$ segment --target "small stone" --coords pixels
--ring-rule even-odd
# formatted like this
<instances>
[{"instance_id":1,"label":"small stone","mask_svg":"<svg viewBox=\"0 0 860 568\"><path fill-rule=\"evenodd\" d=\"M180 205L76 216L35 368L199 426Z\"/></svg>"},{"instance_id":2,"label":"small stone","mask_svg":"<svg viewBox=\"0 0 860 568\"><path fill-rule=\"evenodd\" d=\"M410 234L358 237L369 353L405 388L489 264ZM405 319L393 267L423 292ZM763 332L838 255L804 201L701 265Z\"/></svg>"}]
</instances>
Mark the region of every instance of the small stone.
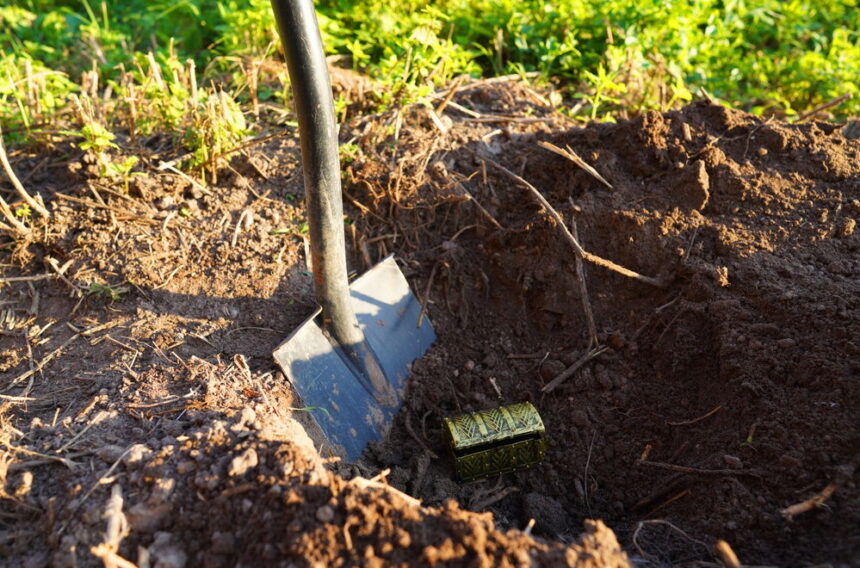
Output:
<instances>
[{"instance_id":1,"label":"small stone","mask_svg":"<svg viewBox=\"0 0 860 568\"><path fill-rule=\"evenodd\" d=\"M158 530L166 517L172 510L171 505L166 503L157 505L152 505L144 503L138 503L130 508L126 513L126 517L132 529L139 532L148 533L152 533Z\"/></svg>"},{"instance_id":2,"label":"small stone","mask_svg":"<svg viewBox=\"0 0 860 568\"><path fill-rule=\"evenodd\" d=\"M217 475L204 471L200 471L195 475L193 483L198 489L213 490L219 485L220 481L219 477Z\"/></svg>"},{"instance_id":3,"label":"small stone","mask_svg":"<svg viewBox=\"0 0 860 568\"><path fill-rule=\"evenodd\" d=\"M608 372L603 366L595 368L595 375L599 388L603 390L611 390L613 387L613 383L611 378Z\"/></svg>"},{"instance_id":4,"label":"small stone","mask_svg":"<svg viewBox=\"0 0 860 568\"><path fill-rule=\"evenodd\" d=\"M244 475L249 470L257 466L258 464L258 457L256 452L253 448L249 448L241 454L233 458L228 468L228 475L232 477Z\"/></svg>"},{"instance_id":5,"label":"small stone","mask_svg":"<svg viewBox=\"0 0 860 568\"><path fill-rule=\"evenodd\" d=\"M148 548L151 559L151 565L160 568L185 568L188 559L187 555L178 544L173 543L173 534L164 532L158 532L155 536L154 543Z\"/></svg>"},{"instance_id":6,"label":"small stone","mask_svg":"<svg viewBox=\"0 0 860 568\"><path fill-rule=\"evenodd\" d=\"M854 232L857 224L855 219L848 217L844 217L839 223L836 234L840 237L847 237L851 236Z\"/></svg>"},{"instance_id":7,"label":"small stone","mask_svg":"<svg viewBox=\"0 0 860 568\"><path fill-rule=\"evenodd\" d=\"M57 568L76 568L78 565L78 554L77 550L79 546L77 539L71 535L63 536L59 545L53 554L50 565Z\"/></svg>"},{"instance_id":8,"label":"small stone","mask_svg":"<svg viewBox=\"0 0 860 568\"><path fill-rule=\"evenodd\" d=\"M262 557L267 560L275 560L277 557L277 550L273 544L269 543L263 544Z\"/></svg>"},{"instance_id":9,"label":"small stone","mask_svg":"<svg viewBox=\"0 0 860 568\"><path fill-rule=\"evenodd\" d=\"M582 354L581 352L573 351L569 351L562 354L560 358L562 362L565 366L569 366L574 364L581 358Z\"/></svg>"},{"instance_id":10,"label":"small stone","mask_svg":"<svg viewBox=\"0 0 860 568\"><path fill-rule=\"evenodd\" d=\"M14 491L14 496L20 498L29 494L32 489L33 479L33 473L28 470L24 470L20 476L18 484Z\"/></svg>"},{"instance_id":11,"label":"small stone","mask_svg":"<svg viewBox=\"0 0 860 568\"><path fill-rule=\"evenodd\" d=\"M250 512L253 507L253 503L251 500L247 499L243 499L241 503L241 508L242 512L246 514Z\"/></svg>"},{"instance_id":12,"label":"small stone","mask_svg":"<svg viewBox=\"0 0 860 568\"><path fill-rule=\"evenodd\" d=\"M323 523L330 523L334 518L335 513L332 507L328 505L323 505L317 509L315 517L316 516L317 520Z\"/></svg>"},{"instance_id":13,"label":"small stone","mask_svg":"<svg viewBox=\"0 0 860 568\"><path fill-rule=\"evenodd\" d=\"M523 511L526 517L535 519L535 530L554 536L562 535L565 531L567 526L567 514L562 506L558 501L539 493L528 493L523 499Z\"/></svg>"},{"instance_id":14,"label":"small stone","mask_svg":"<svg viewBox=\"0 0 860 568\"><path fill-rule=\"evenodd\" d=\"M250 429L256 421L257 415L253 409L249 407L244 407L239 414L238 419L230 428L232 432L239 432L243 430Z\"/></svg>"},{"instance_id":15,"label":"small stone","mask_svg":"<svg viewBox=\"0 0 860 568\"><path fill-rule=\"evenodd\" d=\"M465 364L464 363L464 368L465 370L470 372L474 370L476 366L476 363L472 360L467 360Z\"/></svg>"},{"instance_id":16,"label":"small stone","mask_svg":"<svg viewBox=\"0 0 860 568\"><path fill-rule=\"evenodd\" d=\"M611 347L616 350L623 348L626 343L624 336L620 333L614 332L608 336L607 341L610 346Z\"/></svg>"},{"instance_id":17,"label":"small stone","mask_svg":"<svg viewBox=\"0 0 860 568\"><path fill-rule=\"evenodd\" d=\"M155 205L157 209L162 210L168 209L175 206L176 202L175 198L171 195L163 195L155 201Z\"/></svg>"},{"instance_id":18,"label":"small stone","mask_svg":"<svg viewBox=\"0 0 860 568\"><path fill-rule=\"evenodd\" d=\"M738 468L742 467L742 460L738 457L730 455L723 455L723 459L726 464L733 468Z\"/></svg>"},{"instance_id":19,"label":"small stone","mask_svg":"<svg viewBox=\"0 0 860 568\"><path fill-rule=\"evenodd\" d=\"M96 452L97 457L106 463L112 464L119 460L126 448L116 445L107 445L99 448Z\"/></svg>"},{"instance_id":20,"label":"small stone","mask_svg":"<svg viewBox=\"0 0 860 568\"><path fill-rule=\"evenodd\" d=\"M50 555L48 551L44 550L37 550L35 551L30 551L25 559L23 559L22 568L45 568L51 565L50 562Z\"/></svg>"},{"instance_id":21,"label":"small stone","mask_svg":"<svg viewBox=\"0 0 860 568\"><path fill-rule=\"evenodd\" d=\"M551 359L546 361L541 365L540 370L541 377L546 380L551 380L563 372L566 368L565 364L562 361Z\"/></svg>"},{"instance_id":22,"label":"small stone","mask_svg":"<svg viewBox=\"0 0 860 568\"><path fill-rule=\"evenodd\" d=\"M489 352L482 360L482 365L487 368L491 369L495 367L498 363L498 355L494 352Z\"/></svg>"},{"instance_id":23,"label":"small stone","mask_svg":"<svg viewBox=\"0 0 860 568\"><path fill-rule=\"evenodd\" d=\"M139 467L145 463L153 454L152 450L143 444L134 444L128 451L123 459L123 463L130 468Z\"/></svg>"},{"instance_id":24,"label":"small stone","mask_svg":"<svg viewBox=\"0 0 860 568\"><path fill-rule=\"evenodd\" d=\"M174 491L176 484L176 480L169 477L162 477L155 481L151 499L152 502L159 503L166 501Z\"/></svg>"},{"instance_id":25,"label":"small stone","mask_svg":"<svg viewBox=\"0 0 860 568\"><path fill-rule=\"evenodd\" d=\"M217 531L212 534L211 541L211 550L217 554L228 554L234 551L235 543L235 537L230 533Z\"/></svg>"},{"instance_id":26,"label":"small stone","mask_svg":"<svg viewBox=\"0 0 860 568\"><path fill-rule=\"evenodd\" d=\"M590 424L590 420L586 412L582 410L574 410L570 415L570 419L569 419L572 424L581 428L587 428Z\"/></svg>"},{"instance_id":27,"label":"small stone","mask_svg":"<svg viewBox=\"0 0 860 568\"><path fill-rule=\"evenodd\" d=\"M759 148L758 148L757 152L760 157L766 156L768 154L768 150L766 148L762 147L761 147Z\"/></svg>"},{"instance_id":28,"label":"small stone","mask_svg":"<svg viewBox=\"0 0 860 568\"><path fill-rule=\"evenodd\" d=\"M791 338L785 338L777 341L777 345L781 348L790 348L795 346L797 341Z\"/></svg>"},{"instance_id":29,"label":"small stone","mask_svg":"<svg viewBox=\"0 0 860 568\"><path fill-rule=\"evenodd\" d=\"M705 208L709 201L710 195L710 181L704 161L698 160L683 170L676 185L677 189L678 199L682 207L700 211Z\"/></svg>"},{"instance_id":30,"label":"small stone","mask_svg":"<svg viewBox=\"0 0 860 568\"><path fill-rule=\"evenodd\" d=\"M294 462L288 457L282 457L279 461L279 468L281 473L285 479L288 478L295 468Z\"/></svg>"},{"instance_id":31,"label":"small stone","mask_svg":"<svg viewBox=\"0 0 860 568\"><path fill-rule=\"evenodd\" d=\"M179 475L184 475L189 473L196 468L196 464L191 460L182 460L177 465L176 470Z\"/></svg>"},{"instance_id":32,"label":"small stone","mask_svg":"<svg viewBox=\"0 0 860 568\"><path fill-rule=\"evenodd\" d=\"M791 468L796 469L802 467L802 462L798 459L792 456L786 454L779 457L779 464L787 468Z\"/></svg>"}]
</instances>

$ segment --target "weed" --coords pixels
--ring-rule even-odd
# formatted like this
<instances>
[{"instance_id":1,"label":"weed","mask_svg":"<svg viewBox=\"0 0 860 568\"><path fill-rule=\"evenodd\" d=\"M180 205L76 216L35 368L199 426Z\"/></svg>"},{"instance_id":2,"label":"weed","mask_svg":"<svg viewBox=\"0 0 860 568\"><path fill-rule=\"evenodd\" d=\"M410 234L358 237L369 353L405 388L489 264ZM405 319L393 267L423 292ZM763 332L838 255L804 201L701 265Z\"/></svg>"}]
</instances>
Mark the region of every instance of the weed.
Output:
<instances>
[{"instance_id":1,"label":"weed","mask_svg":"<svg viewBox=\"0 0 860 568\"><path fill-rule=\"evenodd\" d=\"M340 160L342 164L348 164L354 162L358 157L360 153L360 146L354 143L344 143L339 146L339 150Z\"/></svg>"},{"instance_id":2,"label":"weed","mask_svg":"<svg viewBox=\"0 0 860 568\"><path fill-rule=\"evenodd\" d=\"M121 299L122 295L126 293L131 289L127 286L119 285L106 285L95 282L89 284L86 290L88 295L98 295L109 299L113 301L117 301Z\"/></svg>"},{"instance_id":3,"label":"weed","mask_svg":"<svg viewBox=\"0 0 860 568\"><path fill-rule=\"evenodd\" d=\"M860 112L860 13L854 0L815 2L811 0L517 0L319 0L317 9L326 48L356 69L371 74L380 82L360 107L382 110L426 101L428 93L459 75L536 74L541 81L554 81L590 118L603 119L683 105L700 86L727 103L759 113L791 116L845 93L854 96L835 110L842 116ZM110 160L111 153L133 154L128 146L153 133L170 134L176 151L187 154L183 165L214 177L219 163L253 129L240 105L250 103L250 117L265 121L272 102L288 103L288 79L278 57L279 44L269 0L79 0L15 0L0 8L0 118L12 144L45 140L61 126L75 132L100 158L104 173L127 181L134 163ZM73 95L94 107L89 117L68 114ZM352 101L338 100L338 116L345 121ZM278 106L279 125L288 116Z\"/></svg>"},{"instance_id":4,"label":"weed","mask_svg":"<svg viewBox=\"0 0 860 568\"><path fill-rule=\"evenodd\" d=\"M32 216L32 211L28 204L22 203L14 209L14 213L16 217L24 219L28 219Z\"/></svg>"},{"instance_id":5,"label":"weed","mask_svg":"<svg viewBox=\"0 0 860 568\"><path fill-rule=\"evenodd\" d=\"M306 406L304 407L287 407L287 410L298 412L310 412L316 410L322 410L325 414L330 416L330 412L325 407L319 406Z\"/></svg>"},{"instance_id":6,"label":"weed","mask_svg":"<svg viewBox=\"0 0 860 568\"><path fill-rule=\"evenodd\" d=\"M138 172L132 172L133 167L138 163L139 159L135 156L129 156L120 162L112 161L107 164L107 169L106 174L110 177L118 177L122 179L125 193L128 193L129 189L129 182L131 177L135 175L142 175Z\"/></svg>"}]
</instances>

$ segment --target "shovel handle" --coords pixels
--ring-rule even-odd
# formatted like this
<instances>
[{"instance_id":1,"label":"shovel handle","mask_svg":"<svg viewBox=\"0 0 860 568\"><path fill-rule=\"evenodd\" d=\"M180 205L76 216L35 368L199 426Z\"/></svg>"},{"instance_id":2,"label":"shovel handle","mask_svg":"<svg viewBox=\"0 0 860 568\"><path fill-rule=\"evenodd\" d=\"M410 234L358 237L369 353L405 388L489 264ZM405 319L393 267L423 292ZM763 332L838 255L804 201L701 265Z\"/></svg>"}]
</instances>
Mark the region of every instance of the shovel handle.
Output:
<instances>
[{"instance_id":1,"label":"shovel handle","mask_svg":"<svg viewBox=\"0 0 860 568\"><path fill-rule=\"evenodd\" d=\"M310 249L316 295L323 312L324 328L349 356L378 400L389 399L387 382L376 357L368 345L351 304L346 260L337 127L331 88L324 51L312 0L271 0L285 54L299 127L305 192L309 223Z\"/></svg>"}]
</instances>

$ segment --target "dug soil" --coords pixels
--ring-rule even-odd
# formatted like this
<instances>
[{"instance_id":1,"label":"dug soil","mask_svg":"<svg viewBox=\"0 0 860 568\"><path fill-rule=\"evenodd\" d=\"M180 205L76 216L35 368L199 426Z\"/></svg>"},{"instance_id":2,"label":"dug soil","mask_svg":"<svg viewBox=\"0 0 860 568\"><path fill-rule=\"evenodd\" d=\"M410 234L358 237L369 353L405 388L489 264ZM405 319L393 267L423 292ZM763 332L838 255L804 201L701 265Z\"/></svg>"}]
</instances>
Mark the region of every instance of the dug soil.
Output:
<instances>
[{"instance_id":1,"label":"dug soil","mask_svg":"<svg viewBox=\"0 0 860 568\"><path fill-rule=\"evenodd\" d=\"M343 127L347 247L355 274L394 252L439 337L425 357L414 364L405 403L387 435L354 463L342 463L304 429L319 410L304 408L271 358L271 352L315 307L306 259L302 179L295 131L257 137L205 186L164 166L157 139L123 141L139 149L139 173L125 182L100 178L93 158L68 145L10 156L20 178L48 202L51 220L33 219L31 237L2 245L0 290L0 563L11 566L113 566L544 565L601 566L730 565L728 548L746 564L860 566L860 338L860 143L832 124L770 122L702 100L676 112L652 113L613 124L579 124L552 110L542 94L515 80L467 83L435 113L420 105L359 119ZM523 401L533 402L547 427L548 449L543 463L529 469L468 483L457 481L440 434L442 417Z\"/></svg>"}]
</instances>

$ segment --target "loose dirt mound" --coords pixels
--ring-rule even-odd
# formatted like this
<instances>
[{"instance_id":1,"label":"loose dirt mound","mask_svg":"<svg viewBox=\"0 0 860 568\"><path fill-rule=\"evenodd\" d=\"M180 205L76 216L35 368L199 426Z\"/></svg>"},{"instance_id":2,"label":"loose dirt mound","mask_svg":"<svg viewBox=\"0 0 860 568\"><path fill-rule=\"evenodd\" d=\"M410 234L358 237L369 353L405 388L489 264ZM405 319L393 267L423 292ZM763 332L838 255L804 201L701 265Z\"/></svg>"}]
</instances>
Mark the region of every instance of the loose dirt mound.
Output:
<instances>
[{"instance_id":1,"label":"loose dirt mound","mask_svg":"<svg viewBox=\"0 0 860 568\"><path fill-rule=\"evenodd\" d=\"M546 108L542 96L519 84L490 82L461 89L438 122L424 109L365 119L343 131L360 147L347 167L348 244L358 273L390 252L396 252L440 337L425 359L416 363L406 406L386 439L353 465L320 457L297 422L309 420L269 357L272 350L312 309L311 281L304 262L304 227L296 143L290 138L265 139L235 159L218 184L205 188L164 172L134 177L128 190L95 177L80 154L44 167L43 156L15 157L18 171L33 170L27 184L49 199L55 216L27 248L4 248L0 388L4 398L0 553L15 565L96 565L115 552L142 565L430 564L623 566L629 563L618 541L642 564L711 561L715 539L726 539L746 563L857 562L860 498L856 492L860 269L856 220L860 215L860 144L828 124L780 125L704 103L623 123L577 126ZM442 416L524 400L531 400L542 413L551 443L545 464L498 479L462 484L455 481L439 441ZM573 217L585 250L660 281L658 287L588 263L578 275L572 246L525 188L495 163L533 184L568 221ZM548 393L541 389L592 350L579 276L587 287L601 350ZM537 145L540 140L569 147L613 185L608 188L574 163ZM824 504L793 516L782 511L827 489ZM165 159L141 146L142 165Z\"/></svg>"},{"instance_id":2,"label":"loose dirt mound","mask_svg":"<svg viewBox=\"0 0 860 568\"><path fill-rule=\"evenodd\" d=\"M860 562L860 542L850 528L860 523L860 505L854 479L860 445L858 436L860 265L856 219L860 213L860 145L829 124L790 125L773 123L711 104L697 103L680 112L652 113L633 121L568 129L534 128L528 133L488 128L457 137L462 143L430 157L426 182L406 204L438 208L431 213L400 211L410 219L397 227L408 237L412 223L423 267L431 267L430 316L441 331L439 344L417 365L407 409L391 444L378 448L375 459L418 496L432 500L441 484L467 503L481 503L488 486L449 484L451 470L434 460L429 474L410 449L408 431L426 433L429 450L441 455L439 423L442 416L528 399L540 409L552 441L544 466L505 477L492 491L503 498L492 506L501 525L520 527L533 516L541 533L555 537L573 534L583 518L602 518L641 555L652 561L674 563L706 558L716 538L728 539L747 563ZM584 273L600 344L610 347L548 393L541 389L591 350L572 245L526 189L492 163L502 164L538 188L566 219L575 219L581 243L590 252L667 283L659 288L589 264ZM832 485L838 488L826 504L792 520L780 512ZM612 184L611 190L572 161L538 146L539 140L570 148ZM444 192L471 195L487 212L452 210ZM406 130L403 145L420 153L433 129Z\"/></svg>"}]
</instances>

